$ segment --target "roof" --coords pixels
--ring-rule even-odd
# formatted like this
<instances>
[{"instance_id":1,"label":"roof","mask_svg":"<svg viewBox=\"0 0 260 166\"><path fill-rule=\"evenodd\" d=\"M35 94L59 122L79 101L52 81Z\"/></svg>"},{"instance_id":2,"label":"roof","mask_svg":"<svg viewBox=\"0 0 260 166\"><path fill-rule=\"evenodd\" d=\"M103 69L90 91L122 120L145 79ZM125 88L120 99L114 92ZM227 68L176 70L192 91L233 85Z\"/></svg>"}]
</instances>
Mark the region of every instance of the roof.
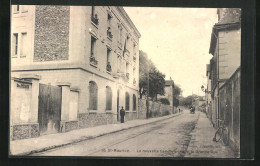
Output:
<instances>
[{"instance_id":1,"label":"roof","mask_svg":"<svg viewBox=\"0 0 260 166\"><path fill-rule=\"evenodd\" d=\"M218 36L218 32L221 30L227 30L236 29L240 28L241 18L241 9L235 8L227 8L225 9L221 9L223 10L223 14L220 18L218 22L218 23L215 24L212 29L211 40L209 52L211 54L214 56L214 53L216 48L216 44ZM220 9L219 9L217 10L222 10ZM219 12L218 13L219 15Z\"/></svg>"},{"instance_id":2,"label":"roof","mask_svg":"<svg viewBox=\"0 0 260 166\"><path fill-rule=\"evenodd\" d=\"M241 18L241 9L237 8L221 8L223 9L218 9L218 11L222 10L223 11L223 15L219 17L219 20L217 24L224 24L231 23L240 22Z\"/></svg>"},{"instance_id":3,"label":"roof","mask_svg":"<svg viewBox=\"0 0 260 166\"><path fill-rule=\"evenodd\" d=\"M165 80L165 86L174 86L174 81L172 80Z\"/></svg>"}]
</instances>

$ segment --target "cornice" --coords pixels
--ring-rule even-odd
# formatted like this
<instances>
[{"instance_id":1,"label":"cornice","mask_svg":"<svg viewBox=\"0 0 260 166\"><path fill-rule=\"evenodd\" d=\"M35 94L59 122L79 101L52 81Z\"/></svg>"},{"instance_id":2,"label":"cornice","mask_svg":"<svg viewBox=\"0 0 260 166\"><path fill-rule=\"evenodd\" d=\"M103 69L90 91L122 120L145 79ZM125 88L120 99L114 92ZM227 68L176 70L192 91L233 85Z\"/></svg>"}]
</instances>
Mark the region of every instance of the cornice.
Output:
<instances>
[{"instance_id":1,"label":"cornice","mask_svg":"<svg viewBox=\"0 0 260 166\"><path fill-rule=\"evenodd\" d=\"M127 13L126 12L123 7L118 6L118 7L115 8L118 10L118 11L123 17L132 28L134 28L134 31L139 39L141 36L140 32L138 31L136 27L132 21L129 17Z\"/></svg>"}]
</instances>

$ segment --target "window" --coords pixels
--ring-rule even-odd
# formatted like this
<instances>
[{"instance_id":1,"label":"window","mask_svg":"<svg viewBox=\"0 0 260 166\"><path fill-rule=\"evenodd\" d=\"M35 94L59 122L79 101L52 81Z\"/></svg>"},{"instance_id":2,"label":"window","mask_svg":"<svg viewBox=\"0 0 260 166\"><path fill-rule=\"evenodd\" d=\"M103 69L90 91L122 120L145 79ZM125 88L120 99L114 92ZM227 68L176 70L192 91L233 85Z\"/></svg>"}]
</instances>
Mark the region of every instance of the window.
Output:
<instances>
[{"instance_id":1,"label":"window","mask_svg":"<svg viewBox=\"0 0 260 166\"><path fill-rule=\"evenodd\" d=\"M92 35L91 37L91 56L94 56L95 48L96 40Z\"/></svg>"},{"instance_id":2,"label":"window","mask_svg":"<svg viewBox=\"0 0 260 166\"><path fill-rule=\"evenodd\" d=\"M21 38L21 44L20 57L25 57L27 53L27 49L28 45L27 44L27 33L22 33Z\"/></svg>"},{"instance_id":3,"label":"window","mask_svg":"<svg viewBox=\"0 0 260 166\"><path fill-rule=\"evenodd\" d=\"M122 38L121 40L122 33L122 29L120 25L118 27L118 33L119 31L118 37L118 41L121 45L122 41L121 42Z\"/></svg>"},{"instance_id":4,"label":"window","mask_svg":"<svg viewBox=\"0 0 260 166\"><path fill-rule=\"evenodd\" d=\"M112 110L112 91L110 87L108 86L106 86L106 110Z\"/></svg>"},{"instance_id":5,"label":"window","mask_svg":"<svg viewBox=\"0 0 260 166\"><path fill-rule=\"evenodd\" d=\"M135 76L135 72L136 70L134 66L133 71L133 84L136 84Z\"/></svg>"},{"instance_id":6,"label":"window","mask_svg":"<svg viewBox=\"0 0 260 166\"><path fill-rule=\"evenodd\" d=\"M91 20L94 24L98 25L99 21L97 14L95 12L95 6L92 6L91 15Z\"/></svg>"},{"instance_id":7,"label":"window","mask_svg":"<svg viewBox=\"0 0 260 166\"><path fill-rule=\"evenodd\" d=\"M136 61L136 44L134 42L133 47L133 59L135 63Z\"/></svg>"},{"instance_id":8,"label":"window","mask_svg":"<svg viewBox=\"0 0 260 166\"><path fill-rule=\"evenodd\" d=\"M108 22L108 26L110 27L111 25L111 21L112 17L111 14L108 14L108 20L107 18Z\"/></svg>"},{"instance_id":9,"label":"window","mask_svg":"<svg viewBox=\"0 0 260 166\"><path fill-rule=\"evenodd\" d=\"M108 47L107 49L107 64L106 68L108 72L111 72L112 71L111 67L110 58L111 51Z\"/></svg>"},{"instance_id":10,"label":"window","mask_svg":"<svg viewBox=\"0 0 260 166\"><path fill-rule=\"evenodd\" d=\"M125 110L128 110L129 112L129 93L127 91L125 94Z\"/></svg>"},{"instance_id":11,"label":"window","mask_svg":"<svg viewBox=\"0 0 260 166\"><path fill-rule=\"evenodd\" d=\"M92 35L91 38L91 47L90 51L91 49L90 56L90 65L94 66L95 68L97 66L98 62L95 57L95 51L96 37L95 39Z\"/></svg>"},{"instance_id":12,"label":"window","mask_svg":"<svg viewBox=\"0 0 260 166\"><path fill-rule=\"evenodd\" d=\"M95 82L94 81L90 81L89 84L89 109L92 110L97 110L97 106L98 94L98 88Z\"/></svg>"},{"instance_id":13,"label":"window","mask_svg":"<svg viewBox=\"0 0 260 166\"><path fill-rule=\"evenodd\" d=\"M12 47L13 45L12 50L12 56L17 56L18 52L18 33L14 33L13 36L13 40Z\"/></svg>"},{"instance_id":14,"label":"window","mask_svg":"<svg viewBox=\"0 0 260 166\"><path fill-rule=\"evenodd\" d=\"M110 13L109 12L107 18L108 26L107 31L107 35L111 40L113 37L111 29L111 21L112 17Z\"/></svg>"},{"instance_id":15,"label":"window","mask_svg":"<svg viewBox=\"0 0 260 166\"><path fill-rule=\"evenodd\" d=\"M91 16L93 19L95 11L95 6L92 6L91 12Z\"/></svg>"},{"instance_id":16,"label":"window","mask_svg":"<svg viewBox=\"0 0 260 166\"><path fill-rule=\"evenodd\" d=\"M130 78L129 67L130 69L129 64L130 63L126 63L126 79L128 82Z\"/></svg>"},{"instance_id":17,"label":"window","mask_svg":"<svg viewBox=\"0 0 260 166\"><path fill-rule=\"evenodd\" d=\"M133 94L133 110L136 110L136 96L137 95Z\"/></svg>"}]
</instances>

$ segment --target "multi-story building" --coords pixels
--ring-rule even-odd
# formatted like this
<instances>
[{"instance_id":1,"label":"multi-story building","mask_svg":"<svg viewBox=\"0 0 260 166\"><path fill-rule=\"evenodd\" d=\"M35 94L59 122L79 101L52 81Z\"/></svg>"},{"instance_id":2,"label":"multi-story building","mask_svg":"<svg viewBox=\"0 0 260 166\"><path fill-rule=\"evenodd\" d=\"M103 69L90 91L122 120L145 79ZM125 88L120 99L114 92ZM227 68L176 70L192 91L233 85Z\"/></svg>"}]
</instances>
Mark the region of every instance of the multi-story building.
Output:
<instances>
[{"instance_id":1,"label":"multi-story building","mask_svg":"<svg viewBox=\"0 0 260 166\"><path fill-rule=\"evenodd\" d=\"M125 11L122 7L98 6L43 6L39 5L33 6L13 5L11 17L11 77L19 78L24 74L38 75L40 84L59 85L61 82L72 89L79 91L75 106L77 113L74 119L77 123L79 128L87 127L107 123L115 123L119 118L119 108L124 107L126 111L126 120L137 118L137 104L139 77L139 39L141 35ZM37 124L37 117L33 122ZM63 105L61 109L67 109ZM64 119L66 122L70 119ZM61 110L62 115L64 110Z\"/></svg>"},{"instance_id":2,"label":"multi-story building","mask_svg":"<svg viewBox=\"0 0 260 166\"><path fill-rule=\"evenodd\" d=\"M210 62L211 70L211 74L210 79L211 77L212 101L212 107L213 105L212 115L213 123L216 124L216 119L219 118L218 110L219 108L219 87L224 84L225 81L230 78L230 77L236 70L240 66L241 52L241 27L240 23L241 11L240 9L228 8L222 8L217 10L218 18L218 23L215 24L212 30L211 41L209 53L213 55L213 57Z\"/></svg>"},{"instance_id":3,"label":"multi-story building","mask_svg":"<svg viewBox=\"0 0 260 166\"><path fill-rule=\"evenodd\" d=\"M217 10L218 18L218 23L215 24L212 30L211 40L209 53L213 55L212 59L210 61L210 76L209 76L211 87L211 94L212 112L211 116L212 120L214 126L219 126L218 119L224 120L224 125L228 128L230 141L229 142L232 148L239 152L240 142L240 75L241 53L241 9L233 8L223 8Z\"/></svg>"}]
</instances>

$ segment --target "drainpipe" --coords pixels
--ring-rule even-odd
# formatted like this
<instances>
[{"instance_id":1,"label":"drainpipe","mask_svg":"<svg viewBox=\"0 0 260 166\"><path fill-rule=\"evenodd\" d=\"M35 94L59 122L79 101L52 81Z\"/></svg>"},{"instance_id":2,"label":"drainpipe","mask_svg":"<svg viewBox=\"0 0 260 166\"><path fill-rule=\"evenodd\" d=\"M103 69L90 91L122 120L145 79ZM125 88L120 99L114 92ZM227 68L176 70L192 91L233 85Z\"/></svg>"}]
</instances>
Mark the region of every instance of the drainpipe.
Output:
<instances>
[{"instance_id":1,"label":"drainpipe","mask_svg":"<svg viewBox=\"0 0 260 166\"><path fill-rule=\"evenodd\" d=\"M218 42L217 46L218 44L217 52L217 56L218 54L217 59L217 71L218 69L217 74L217 100L218 102L217 101L218 106L217 110L218 116L217 116L219 120L220 115L219 117L220 110L219 112L220 105L219 96L219 40L218 36L216 36L217 38L217 44ZM219 127L219 123L218 121L218 125Z\"/></svg>"}]
</instances>

